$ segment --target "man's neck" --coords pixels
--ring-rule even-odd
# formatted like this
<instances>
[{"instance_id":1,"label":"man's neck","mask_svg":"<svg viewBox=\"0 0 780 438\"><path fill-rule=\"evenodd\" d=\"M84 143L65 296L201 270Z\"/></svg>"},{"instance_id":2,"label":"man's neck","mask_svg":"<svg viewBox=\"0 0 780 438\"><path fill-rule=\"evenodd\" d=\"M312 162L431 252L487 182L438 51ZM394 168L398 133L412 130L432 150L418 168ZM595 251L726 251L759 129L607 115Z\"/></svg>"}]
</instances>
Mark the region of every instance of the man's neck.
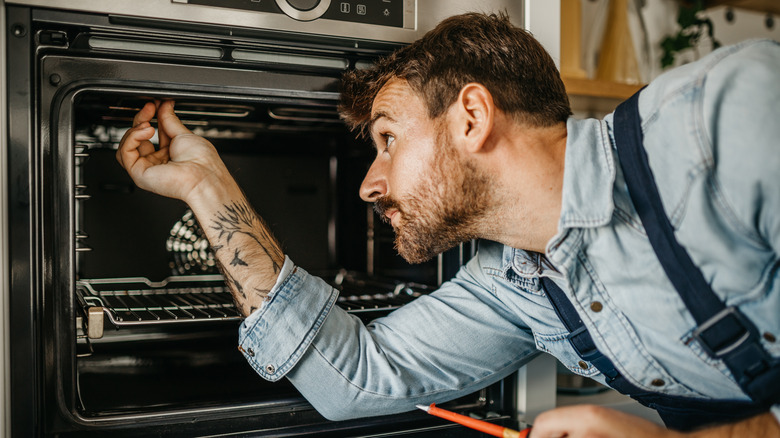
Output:
<instances>
[{"instance_id":1,"label":"man's neck","mask_svg":"<svg viewBox=\"0 0 780 438\"><path fill-rule=\"evenodd\" d=\"M490 157L491 167L495 169L496 181L495 206L487 217L484 226L486 238L497 241L515 248L545 253L547 243L557 234L560 217L567 132L565 122L553 127L545 128L529 128L515 124L508 124L505 129L497 131L497 145L494 156Z\"/></svg>"}]
</instances>

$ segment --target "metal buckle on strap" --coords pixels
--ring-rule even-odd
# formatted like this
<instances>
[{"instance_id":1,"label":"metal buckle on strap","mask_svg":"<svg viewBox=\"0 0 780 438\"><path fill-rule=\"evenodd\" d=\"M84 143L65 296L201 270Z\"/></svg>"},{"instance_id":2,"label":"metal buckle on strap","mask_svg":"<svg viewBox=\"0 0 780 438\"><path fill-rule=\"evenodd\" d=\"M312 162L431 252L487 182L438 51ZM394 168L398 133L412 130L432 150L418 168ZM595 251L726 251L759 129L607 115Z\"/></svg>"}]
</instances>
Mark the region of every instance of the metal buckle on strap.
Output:
<instances>
[{"instance_id":1,"label":"metal buckle on strap","mask_svg":"<svg viewBox=\"0 0 780 438\"><path fill-rule=\"evenodd\" d=\"M595 346L585 326L582 325L568 334L567 337L570 343L582 360L591 361L602 355L598 349ZM588 336L581 341L575 341L575 338L580 336ZM589 347L588 351L584 351L580 348L584 346Z\"/></svg>"},{"instance_id":2,"label":"metal buckle on strap","mask_svg":"<svg viewBox=\"0 0 780 438\"><path fill-rule=\"evenodd\" d=\"M714 358L720 358L728 354L736 349L756 335L755 329L752 323L734 306L730 306L717 313L694 330L692 334L692 338L697 340L709 355ZM702 335L709 330L713 328L718 324L726 322L726 318L732 318L741 329L741 333L731 336L727 339L722 341L717 345L712 346L704 339Z\"/></svg>"}]
</instances>

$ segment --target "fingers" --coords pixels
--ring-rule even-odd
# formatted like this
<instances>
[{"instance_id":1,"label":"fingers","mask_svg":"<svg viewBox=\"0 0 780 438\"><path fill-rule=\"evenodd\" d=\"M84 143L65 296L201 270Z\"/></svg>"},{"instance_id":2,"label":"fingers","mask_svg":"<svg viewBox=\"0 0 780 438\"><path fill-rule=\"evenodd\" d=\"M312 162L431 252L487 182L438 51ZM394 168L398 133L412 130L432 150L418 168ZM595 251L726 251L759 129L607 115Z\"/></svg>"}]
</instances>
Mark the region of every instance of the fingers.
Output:
<instances>
[{"instance_id":1,"label":"fingers","mask_svg":"<svg viewBox=\"0 0 780 438\"><path fill-rule=\"evenodd\" d=\"M594 406L579 405L563 407L544 412L536 417L530 436L532 438L547 438L576 437L587 436L587 433L596 433L592 428L594 425L607 424L603 421L599 421L600 416L599 408Z\"/></svg>"},{"instance_id":2,"label":"fingers","mask_svg":"<svg viewBox=\"0 0 780 438\"><path fill-rule=\"evenodd\" d=\"M653 438L671 437L678 438L677 434L642 418L601 406L584 405L562 407L547 411L537 416L530 434L530 438L558 438L562 437L573 438L597 436L608 438L612 437Z\"/></svg>"},{"instance_id":3,"label":"fingers","mask_svg":"<svg viewBox=\"0 0 780 438\"><path fill-rule=\"evenodd\" d=\"M165 130L161 128L161 125L159 121L159 115L158 117L158 142L160 150L168 148L170 144L171 138L166 132ZM161 103L158 99L155 102L159 113L159 110ZM173 101L172 102L173 105Z\"/></svg>"},{"instance_id":4,"label":"fingers","mask_svg":"<svg viewBox=\"0 0 780 438\"><path fill-rule=\"evenodd\" d=\"M143 123L150 123L154 116L157 110L157 105L153 102L147 102L144 106L135 116L133 120L133 128Z\"/></svg>"},{"instance_id":5,"label":"fingers","mask_svg":"<svg viewBox=\"0 0 780 438\"><path fill-rule=\"evenodd\" d=\"M117 151L116 157L118 161L126 170L130 170L135 163L139 158L147 155L153 153L155 149L153 145L149 140L153 137L155 130L148 122L141 122L126 132L121 140L120 145Z\"/></svg>"},{"instance_id":6,"label":"fingers","mask_svg":"<svg viewBox=\"0 0 780 438\"><path fill-rule=\"evenodd\" d=\"M150 123L156 113L157 107L154 102L147 102L137 114L133 118L132 128L124 134L117 152L116 157L120 164L128 170L139 157L154 152L154 146L148 141L154 135L154 131Z\"/></svg>"},{"instance_id":7,"label":"fingers","mask_svg":"<svg viewBox=\"0 0 780 438\"><path fill-rule=\"evenodd\" d=\"M170 140L178 135L187 134L191 134L192 132L184 126L174 112L174 101L168 100L162 102L157 109L157 116L160 141L160 147L166 147L170 144Z\"/></svg>"},{"instance_id":8,"label":"fingers","mask_svg":"<svg viewBox=\"0 0 780 438\"><path fill-rule=\"evenodd\" d=\"M174 102L169 100L161 102L157 99L153 102L147 102L133 118L133 127L126 132L123 137L116 155L118 161L134 178L151 166L168 163L170 157L168 147L174 137L184 134L191 134L190 130L185 127L174 112ZM155 135L155 129L150 125L156 114L158 126L157 132L159 141L159 150L149 141Z\"/></svg>"}]
</instances>

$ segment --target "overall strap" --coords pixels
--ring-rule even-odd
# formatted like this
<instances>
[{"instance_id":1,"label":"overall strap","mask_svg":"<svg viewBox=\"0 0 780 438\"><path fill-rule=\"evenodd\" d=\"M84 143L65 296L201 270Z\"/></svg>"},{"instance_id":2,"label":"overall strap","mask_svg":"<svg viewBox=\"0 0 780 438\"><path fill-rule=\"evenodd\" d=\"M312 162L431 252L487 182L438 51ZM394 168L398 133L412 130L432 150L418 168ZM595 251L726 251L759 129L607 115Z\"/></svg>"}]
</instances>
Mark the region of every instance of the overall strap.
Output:
<instances>
[{"instance_id":1,"label":"overall strap","mask_svg":"<svg viewBox=\"0 0 780 438\"><path fill-rule=\"evenodd\" d=\"M743 391L757 403L768 406L780 401L780 361L773 359L760 344L758 329L734 306L726 306L712 290L700 270L693 262L688 253L675 238L674 230L664 210L643 145L643 136L638 108L639 92L620 104L614 114L614 131L618 157L625 178L629 193L655 253L666 274L697 323L693 336L711 357L722 360L732 373Z\"/></svg>"},{"instance_id":2,"label":"overall strap","mask_svg":"<svg viewBox=\"0 0 780 438\"><path fill-rule=\"evenodd\" d=\"M567 338L579 357L595 366L606 378L608 384L622 393L629 395L641 390L637 388L623 388L615 386L615 380L622 378L612 362L598 350L578 313L563 291L550 279L542 276L541 280L543 288L557 315L564 324L569 332Z\"/></svg>"}]
</instances>

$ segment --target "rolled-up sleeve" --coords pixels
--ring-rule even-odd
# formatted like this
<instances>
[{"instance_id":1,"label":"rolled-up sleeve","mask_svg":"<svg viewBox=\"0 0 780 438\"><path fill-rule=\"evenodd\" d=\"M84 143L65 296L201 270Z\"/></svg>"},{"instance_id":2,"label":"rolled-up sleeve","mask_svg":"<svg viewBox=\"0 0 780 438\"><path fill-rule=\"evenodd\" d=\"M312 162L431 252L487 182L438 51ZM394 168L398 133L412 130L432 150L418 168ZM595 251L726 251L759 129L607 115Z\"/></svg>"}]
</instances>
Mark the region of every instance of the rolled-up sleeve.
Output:
<instances>
[{"instance_id":1,"label":"rolled-up sleeve","mask_svg":"<svg viewBox=\"0 0 780 438\"><path fill-rule=\"evenodd\" d=\"M260 376L270 381L276 381L280 379L295 366L307 349L318 332L337 299L338 291L319 278L310 275L300 268L294 266L288 257L281 272L280 277L263 306L251 314L241 325L239 331L239 348L250 364Z\"/></svg>"},{"instance_id":2,"label":"rolled-up sleeve","mask_svg":"<svg viewBox=\"0 0 780 438\"><path fill-rule=\"evenodd\" d=\"M240 344L248 360L262 377L273 381L286 376L316 409L327 418L335 420L388 414L413 410L415 405L450 400L473 392L511 374L535 354L536 349L529 329L511 317L488 284L476 256L457 276L432 294L423 296L384 317L365 325L356 317L335 306L336 292L323 281L298 268L275 288L268 302L242 325Z\"/></svg>"}]
</instances>

